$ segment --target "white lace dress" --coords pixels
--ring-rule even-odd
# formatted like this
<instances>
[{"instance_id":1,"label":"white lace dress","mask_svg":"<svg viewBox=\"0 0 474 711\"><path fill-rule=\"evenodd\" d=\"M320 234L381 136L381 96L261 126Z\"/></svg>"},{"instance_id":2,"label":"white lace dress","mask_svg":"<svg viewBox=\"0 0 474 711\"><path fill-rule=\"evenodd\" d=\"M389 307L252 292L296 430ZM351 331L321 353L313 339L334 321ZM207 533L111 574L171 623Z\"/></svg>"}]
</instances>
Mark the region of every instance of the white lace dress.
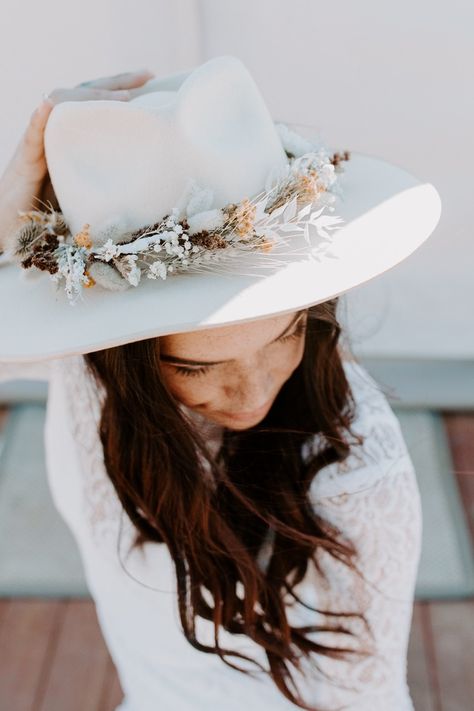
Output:
<instances>
[{"instance_id":1,"label":"white lace dress","mask_svg":"<svg viewBox=\"0 0 474 711\"><path fill-rule=\"evenodd\" d=\"M101 396L86 372L82 355L36 364L0 364L0 380L16 378L49 379L49 389L45 430L48 479L55 505L75 536L103 634L117 669L125 696L119 711L242 711L287 711L298 708L283 697L266 673L249 676L230 668L214 655L199 652L187 642L181 630L177 606L174 566L165 545L149 543L127 555L134 530L118 499L104 469L102 450L97 431ZM363 611L375 636L373 641L358 618L346 618L340 622L354 630L359 638L322 633L311 638L329 644L371 648L371 656L347 661L318 657L319 672L312 666L305 679L294 675L305 701L331 711L344 708L350 711L414 711L406 681L406 659L416 577L420 554L422 519L419 492L413 466L398 421L381 390L363 367L352 361L343 362L358 408L353 430L367 437L363 446L355 446L346 462L327 466L316 475L310 492L316 512L337 526L358 547L358 561L364 580L326 554L319 556L330 583L325 585L312 566L296 591L304 601L319 608L340 611ZM245 636L221 632L220 645L243 652L269 668L261 648ZM322 616L288 600L288 617L292 624L315 624L323 621ZM219 442L219 427L186 410L207 432L217 450ZM198 619L198 640L213 645L213 623ZM260 565L265 566L271 550L271 537L261 550ZM230 659L242 668L256 669L242 660ZM320 443L315 435L314 448Z\"/></svg>"}]
</instances>

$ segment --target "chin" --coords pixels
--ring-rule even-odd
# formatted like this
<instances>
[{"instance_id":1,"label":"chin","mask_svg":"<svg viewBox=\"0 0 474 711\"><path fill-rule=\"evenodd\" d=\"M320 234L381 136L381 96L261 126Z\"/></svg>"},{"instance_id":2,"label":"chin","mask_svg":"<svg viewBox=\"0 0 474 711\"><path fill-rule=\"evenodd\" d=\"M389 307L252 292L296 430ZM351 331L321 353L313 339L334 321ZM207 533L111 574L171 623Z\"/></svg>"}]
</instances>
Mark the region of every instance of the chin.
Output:
<instances>
[{"instance_id":1,"label":"chin","mask_svg":"<svg viewBox=\"0 0 474 711\"><path fill-rule=\"evenodd\" d=\"M220 416L218 419L214 420L228 429L233 430L240 431L251 428L260 422L265 418L268 413L243 420L238 420L232 417Z\"/></svg>"}]
</instances>

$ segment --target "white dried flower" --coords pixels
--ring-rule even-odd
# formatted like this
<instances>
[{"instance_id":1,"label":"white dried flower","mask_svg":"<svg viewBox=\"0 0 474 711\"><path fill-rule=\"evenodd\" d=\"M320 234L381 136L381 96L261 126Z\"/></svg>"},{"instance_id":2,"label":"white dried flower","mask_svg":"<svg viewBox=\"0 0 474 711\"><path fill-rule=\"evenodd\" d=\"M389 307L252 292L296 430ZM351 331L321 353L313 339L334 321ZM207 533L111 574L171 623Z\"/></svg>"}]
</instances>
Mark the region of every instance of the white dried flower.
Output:
<instances>
[{"instance_id":1,"label":"white dried flower","mask_svg":"<svg viewBox=\"0 0 474 711\"><path fill-rule=\"evenodd\" d=\"M150 265L149 270L147 274L148 278L156 279L158 276L164 280L166 279L167 274L166 265L161 260L157 260Z\"/></svg>"},{"instance_id":2,"label":"white dried flower","mask_svg":"<svg viewBox=\"0 0 474 711\"><path fill-rule=\"evenodd\" d=\"M88 281L88 277L85 275L86 253L84 248L78 248L74 245L65 244L57 248L57 257L58 271L50 276L53 282L58 283L62 277L65 281L65 290L71 305L75 304L78 298L82 296L82 284Z\"/></svg>"},{"instance_id":3,"label":"white dried flower","mask_svg":"<svg viewBox=\"0 0 474 711\"><path fill-rule=\"evenodd\" d=\"M115 264L124 278L126 278L129 283L136 287L139 283L141 278L141 270L137 267L136 262L138 258L136 254L129 254L119 260L116 260Z\"/></svg>"},{"instance_id":4,"label":"white dried flower","mask_svg":"<svg viewBox=\"0 0 474 711\"><path fill-rule=\"evenodd\" d=\"M335 173L335 168L333 164L327 163L319 170L318 174L324 185L324 187L328 188L336 181L337 177Z\"/></svg>"},{"instance_id":5,"label":"white dried flower","mask_svg":"<svg viewBox=\"0 0 474 711\"><path fill-rule=\"evenodd\" d=\"M108 262L120 253L119 247L113 243L112 239L108 239L105 244L98 248L94 250L95 255L100 259Z\"/></svg>"}]
</instances>

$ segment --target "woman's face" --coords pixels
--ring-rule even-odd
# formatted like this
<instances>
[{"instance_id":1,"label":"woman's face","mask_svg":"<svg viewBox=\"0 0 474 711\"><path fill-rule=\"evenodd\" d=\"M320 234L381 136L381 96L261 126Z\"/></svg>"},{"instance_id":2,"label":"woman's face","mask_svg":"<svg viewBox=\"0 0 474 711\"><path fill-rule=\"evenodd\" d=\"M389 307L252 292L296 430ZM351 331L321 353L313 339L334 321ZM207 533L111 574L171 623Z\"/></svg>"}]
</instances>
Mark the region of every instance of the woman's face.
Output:
<instances>
[{"instance_id":1,"label":"woman's face","mask_svg":"<svg viewBox=\"0 0 474 711\"><path fill-rule=\"evenodd\" d=\"M282 386L301 362L304 350L304 337L307 315L306 310L301 313L295 312L246 323L160 337L160 354L163 377L170 391L181 403L216 423L235 430L242 430L253 426L265 417Z\"/></svg>"}]
</instances>

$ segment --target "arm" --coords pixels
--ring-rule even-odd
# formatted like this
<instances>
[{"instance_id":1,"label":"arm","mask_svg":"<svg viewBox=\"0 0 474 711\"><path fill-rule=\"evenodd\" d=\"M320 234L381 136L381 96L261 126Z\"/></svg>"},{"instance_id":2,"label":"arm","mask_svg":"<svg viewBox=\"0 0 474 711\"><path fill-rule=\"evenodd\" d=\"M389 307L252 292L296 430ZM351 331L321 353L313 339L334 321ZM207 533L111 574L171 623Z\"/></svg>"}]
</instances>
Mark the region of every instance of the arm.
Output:
<instances>
[{"instance_id":1,"label":"arm","mask_svg":"<svg viewBox=\"0 0 474 711\"><path fill-rule=\"evenodd\" d=\"M344 537L352 541L358 550L357 562L364 580L352 573L344 566L325 554L319 558L328 577L328 583L317 580L318 607L338 611L363 611L374 635L372 640L357 618L340 618L340 622L359 635L353 640L345 635L338 636L325 632L324 643L359 648L366 647L372 650L371 656L347 661L324 659L321 666L341 688L333 687L327 700L336 705L348 704L348 711L367 711L372 708L387 711L413 711L406 683L407 650L412 614L414 592L421 547L422 518L419 492L413 468L407 463L395 472L387 474L369 489L319 500L315 507L316 512L342 530Z\"/></svg>"},{"instance_id":2,"label":"arm","mask_svg":"<svg viewBox=\"0 0 474 711\"><path fill-rule=\"evenodd\" d=\"M324 632L321 638L325 644L369 649L370 655L364 658L355 656L350 661L322 659L321 668L334 679L334 686L321 685L329 695L317 700L336 708L347 703L347 711L367 711L372 708L387 711L414 711L406 683L406 661L416 579L421 551L422 515L420 495L413 463L406 446L398 420L381 393L365 386L358 390L358 416L353 429L366 437L364 444L355 448L345 462L331 464L318 472L311 488L311 498L315 512L340 530L344 540L352 542L357 550L356 563L361 573L360 577L323 551L318 558L327 576L327 582L314 571L314 587L319 608L342 612L363 612L373 633L373 640L358 618L336 618L338 622L354 631L356 638Z\"/></svg>"}]
</instances>

